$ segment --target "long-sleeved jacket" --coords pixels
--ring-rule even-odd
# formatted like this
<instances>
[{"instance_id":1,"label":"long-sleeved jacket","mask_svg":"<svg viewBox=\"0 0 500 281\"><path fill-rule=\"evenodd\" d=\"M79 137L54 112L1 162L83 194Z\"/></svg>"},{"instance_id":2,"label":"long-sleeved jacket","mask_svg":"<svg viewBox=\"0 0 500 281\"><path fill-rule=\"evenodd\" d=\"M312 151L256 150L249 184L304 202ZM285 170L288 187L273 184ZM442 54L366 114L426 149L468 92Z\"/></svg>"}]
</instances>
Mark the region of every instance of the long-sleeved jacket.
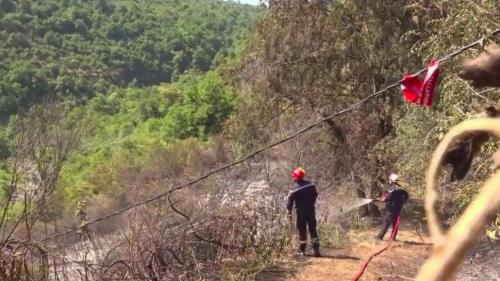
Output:
<instances>
[{"instance_id":1,"label":"long-sleeved jacket","mask_svg":"<svg viewBox=\"0 0 500 281\"><path fill-rule=\"evenodd\" d=\"M292 211L294 205L298 212L313 210L315 207L315 203L318 196L315 185L308 181L303 180L296 183L290 191L288 197L287 208L288 212Z\"/></svg>"},{"instance_id":2,"label":"long-sleeved jacket","mask_svg":"<svg viewBox=\"0 0 500 281\"><path fill-rule=\"evenodd\" d=\"M386 210L391 213L394 214L399 214L403 204L407 201L409 197L408 193L404 190L395 188L392 192L387 192L383 194L382 198L383 200L386 204Z\"/></svg>"}]
</instances>

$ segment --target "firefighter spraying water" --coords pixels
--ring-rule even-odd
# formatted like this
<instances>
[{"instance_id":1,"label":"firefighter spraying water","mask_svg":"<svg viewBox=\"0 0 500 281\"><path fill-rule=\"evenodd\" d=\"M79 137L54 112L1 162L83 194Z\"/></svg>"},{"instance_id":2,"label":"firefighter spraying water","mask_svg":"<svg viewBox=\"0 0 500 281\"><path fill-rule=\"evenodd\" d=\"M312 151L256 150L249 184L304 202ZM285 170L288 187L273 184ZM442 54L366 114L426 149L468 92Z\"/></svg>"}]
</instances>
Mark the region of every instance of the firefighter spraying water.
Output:
<instances>
[{"instance_id":1,"label":"firefighter spraying water","mask_svg":"<svg viewBox=\"0 0 500 281\"><path fill-rule=\"evenodd\" d=\"M396 174L391 174L389 177L389 183L388 190L383 193L382 197L374 200L385 202L385 211L383 219L383 223L379 233L376 237L379 240L383 240L384 236L391 225L392 225L391 239L396 240L397 231L400 218L400 214L402 207L407 201L409 196L407 192L399 188L399 176Z\"/></svg>"},{"instance_id":2,"label":"firefighter spraying water","mask_svg":"<svg viewBox=\"0 0 500 281\"><path fill-rule=\"evenodd\" d=\"M307 232L309 232L312 248L316 257L321 256L319 249L320 247L317 229L317 224L315 212L315 206L318 195L315 184L304 179L305 173L302 168L296 168L292 173L292 178L295 183L288 195L287 207L288 213L291 219L293 209L295 206L297 218L296 223L299 239L299 245L297 252L297 256L304 256L306 251L307 241ZM382 226L376 237L379 241L383 239L390 226L392 226L391 238L395 240L399 223L401 210L403 206L407 201L409 196L405 190L399 188L399 177L396 173L389 176L389 183L387 189L380 198L375 199L365 198L358 198L354 201L346 208L341 208L340 214L344 214L375 201L385 202L385 207Z\"/></svg>"}]
</instances>

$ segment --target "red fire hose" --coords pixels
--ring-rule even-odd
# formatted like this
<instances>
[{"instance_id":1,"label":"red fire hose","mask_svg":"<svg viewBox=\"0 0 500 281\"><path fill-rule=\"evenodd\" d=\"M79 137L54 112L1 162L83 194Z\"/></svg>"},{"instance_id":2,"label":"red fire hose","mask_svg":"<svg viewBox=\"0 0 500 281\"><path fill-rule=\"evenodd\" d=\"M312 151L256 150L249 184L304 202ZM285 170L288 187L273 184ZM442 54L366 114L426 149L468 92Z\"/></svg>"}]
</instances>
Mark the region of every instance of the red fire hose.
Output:
<instances>
[{"instance_id":1,"label":"red fire hose","mask_svg":"<svg viewBox=\"0 0 500 281\"><path fill-rule=\"evenodd\" d=\"M397 215L396 221L392 230L390 239L389 240L382 248L378 249L377 249L368 256L365 260L360 268L360 269L356 274L351 280L354 281L358 281L363 275L365 271L372 259L388 249L396 235L397 235L400 222L400 214Z\"/></svg>"}]
</instances>

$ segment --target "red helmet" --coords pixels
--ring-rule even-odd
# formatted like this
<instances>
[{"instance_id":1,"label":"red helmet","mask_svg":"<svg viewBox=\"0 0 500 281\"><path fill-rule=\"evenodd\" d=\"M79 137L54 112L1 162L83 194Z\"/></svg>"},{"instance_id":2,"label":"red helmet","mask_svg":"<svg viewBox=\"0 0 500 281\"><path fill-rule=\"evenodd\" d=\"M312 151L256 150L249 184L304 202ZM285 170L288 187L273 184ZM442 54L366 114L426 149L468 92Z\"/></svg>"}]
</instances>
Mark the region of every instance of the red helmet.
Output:
<instances>
[{"instance_id":1,"label":"red helmet","mask_svg":"<svg viewBox=\"0 0 500 281\"><path fill-rule=\"evenodd\" d=\"M294 181L298 181L302 179L303 179L304 175L305 175L305 171L301 168L299 167L295 169L292 173L292 178Z\"/></svg>"}]
</instances>

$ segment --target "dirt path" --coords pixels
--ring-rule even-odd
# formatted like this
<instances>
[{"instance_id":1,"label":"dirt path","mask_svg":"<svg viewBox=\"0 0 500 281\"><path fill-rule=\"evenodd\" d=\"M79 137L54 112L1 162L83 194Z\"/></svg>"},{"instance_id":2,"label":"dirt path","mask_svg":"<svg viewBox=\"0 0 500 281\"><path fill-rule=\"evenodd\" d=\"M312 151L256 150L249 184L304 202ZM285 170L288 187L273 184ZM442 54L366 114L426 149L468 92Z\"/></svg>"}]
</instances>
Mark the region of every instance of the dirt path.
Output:
<instances>
[{"instance_id":1,"label":"dirt path","mask_svg":"<svg viewBox=\"0 0 500 281\"><path fill-rule=\"evenodd\" d=\"M323 249L323 257L319 258L307 257L296 260L280 268L276 268L259 276L258 280L301 281L333 281L338 280L347 281L351 279L359 269L365 258L375 249L382 246L382 243L376 243L373 238L376 232L376 228L351 236L349 246L344 248L328 249ZM429 237L423 233L420 237L411 222L402 223L398 237L398 241L392 243L391 247L381 254L372 260L361 280L368 281L375 280L379 281L386 280L408 280L413 279L424 260L428 257L431 247L429 244Z\"/></svg>"}]
</instances>

